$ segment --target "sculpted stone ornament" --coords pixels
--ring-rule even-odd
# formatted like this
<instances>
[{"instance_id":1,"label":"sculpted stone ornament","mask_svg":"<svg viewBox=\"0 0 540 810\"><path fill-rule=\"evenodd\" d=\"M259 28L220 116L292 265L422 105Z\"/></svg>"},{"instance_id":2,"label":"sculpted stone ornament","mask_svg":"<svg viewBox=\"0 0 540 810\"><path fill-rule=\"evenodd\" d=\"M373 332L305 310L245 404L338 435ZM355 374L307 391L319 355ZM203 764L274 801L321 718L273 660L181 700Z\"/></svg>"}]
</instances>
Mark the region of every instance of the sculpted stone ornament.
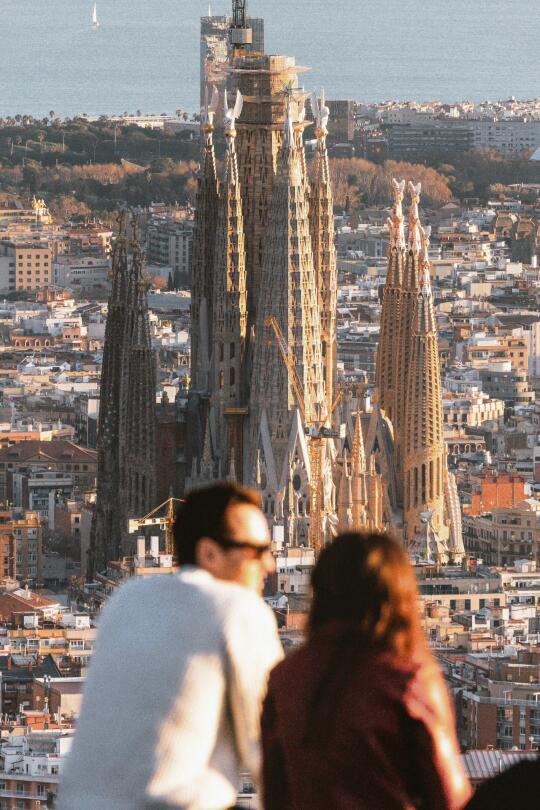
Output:
<instances>
[{"instance_id":1,"label":"sculpted stone ornament","mask_svg":"<svg viewBox=\"0 0 540 810\"><path fill-rule=\"evenodd\" d=\"M401 248L405 247L404 219L403 212L403 201L406 183L404 179L398 182L395 178L392 181L392 191L394 199L393 214L392 218L387 219L390 235L390 246L393 248Z\"/></svg>"},{"instance_id":2,"label":"sculpted stone ornament","mask_svg":"<svg viewBox=\"0 0 540 810\"><path fill-rule=\"evenodd\" d=\"M214 117L219 105L219 94L216 87L212 85L211 96L209 88L207 84L205 91L205 103L202 112L202 130L206 137L207 142L211 138L214 128Z\"/></svg>"},{"instance_id":3,"label":"sculpted stone ornament","mask_svg":"<svg viewBox=\"0 0 540 810\"><path fill-rule=\"evenodd\" d=\"M315 93L311 93L311 100L312 110L315 120L316 127L315 134L318 139L325 138L328 133L328 128L327 130L330 115L330 111L325 101L325 92L323 88L321 91L321 98L319 99Z\"/></svg>"},{"instance_id":4,"label":"sculpted stone ornament","mask_svg":"<svg viewBox=\"0 0 540 810\"><path fill-rule=\"evenodd\" d=\"M411 199L411 203L409 221L409 248L415 255L419 255L422 245L420 233L419 206L421 190L421 183L415 184L409 181L408 188Z\"/></svg>"},{"instance_id":5,"label":"sculpted stone ornament","mask_svg":"<svg viewBox=\"0 0 540 810\"><path fill-rule=\"evenodd\" d=\"M239 90L238 89L233 107L229 107L228 100L228 94L226 90L224 93L224 110L225 108L224 120L225 134L228 136L236 136L235 122L240 117L243 107L243 97Z\"/></svg>"}]
</instances>

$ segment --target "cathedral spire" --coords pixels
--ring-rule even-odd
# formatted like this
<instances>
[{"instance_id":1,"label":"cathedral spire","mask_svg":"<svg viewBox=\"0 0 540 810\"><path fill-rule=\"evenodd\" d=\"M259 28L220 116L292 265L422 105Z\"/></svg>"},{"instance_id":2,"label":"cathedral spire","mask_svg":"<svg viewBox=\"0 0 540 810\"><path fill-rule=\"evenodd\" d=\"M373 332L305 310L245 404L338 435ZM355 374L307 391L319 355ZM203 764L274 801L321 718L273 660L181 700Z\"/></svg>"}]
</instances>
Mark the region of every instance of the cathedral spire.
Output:
<instances>
[{"instance_id":1,"label":"cathedral spire","mask_svg":"<svg viewBox=\"0 0 540 810\"><path fill-rule=\"evenodd\" d=\"M329 110L326 105L324 91L322 91L320 101L314 93L311 98L311 104L316 123L315 135L317 139L309 203L310 230L321 320L321 331L327 410L330 413L337 385L337 344L336 323L337 301L337 264L334 234L334 221L333 198L326 141Z\"/></svg>"},{"instance_id":2,"label":"cathedral spire","mask_svg":"<svg viewBox=\"0 0 540 810\"><path fill-rule=\"evenodd\" d=\"M411 331L416 309L417 299L420 283L420 265L422 249L422 233L419 215L419 208L421 185L408 182L408 189L411 201L409 212L409 230L398 316L397 355L393 361L395 372L394 407L392 418L396 436L395 462L399 481L403 482L403 465L406 398L408 394L408 379L410 372ZM399 487L398 494L399 504L403 502L403 489Z\"/></svg>"},{"instance_id":3,"label":"cathedral spire","mask_svg":"<svg viewBox=\"0 0 540 810\"><path fill-rule=\"evenodd\" d=\"M128 248L125 231L125 217L121 216L119 234L113 250L112 277L104 349L100 394L100 420L98 440L98 478L96 502L91 535L90 572L95 573L104 569L108 563L129 551L125 544L127 537L127 519L144 515L155 505L155 369L148 322L146 284L142 277L142 257L134 223L131 265L128 260Z\"/></svg>"},{"instance_id":4,"label":"cathedral spire","mask_svg":"<svg viewBox=\"0 0 540 810\"><path fill-rule=\"evenodd\" d=\"M236 148L236 121L242 111L243 101L241 94L237 92L234 105L229 108L227 96L225 91L225 133L227 145L216 232L215 264L213 300L214 332L214 348L212 358L211 397L211 422L214 433L215 447L218 458L228 467L234 447L240 440L241 424L235 430L227 417L230 413L238 422L238 411L244 404L246 382L243 377L247 332L247 294L245 244L241 186L239 181ZM237 409L233 415L230 409Z\"/></svg>"},{"instance_id":5,"label":"cathedral spire","mask_svg":"<svg viewBox=\"0 0 540 810\"><path fill-rule=\"evenodd\" d=\"M289 96L289 112L284 126L285 132L272 194L263 266L263 284L258 307L253 370L251 375L250 430L250 464L253 476L256 467L257 449L261 450L267 471L275 470L275 477L269 474L267 496L277 502L289 491L295 498L289 497L289 507L298 510L294 517L300 537L307 534L310 519L306 508L313 496L313 488L322 468L320 464L310 464L311 445L306 439L306 431L322 422L327 414L324 380L319 303L310 233L309 204L307 197L307 184L298 142L294 132L293 107ZM288 454L294 449L304 470L302 476L287 464ZM281 339L277 340L272 321L276 324ZM271 479L277 480L277 490L271 490ZM287 514L286 522L293 519ZM291 491L291 478L295 485Z\"/></svg>"},{"instance_id":6,"label":"cathedral spire","mask_svg":"<svg viewBox=\"0 0 540 810\"><path fill-rule=\"evenodd\" d=\"M405 401L405 416L403 468L404 478L404 521L406 542L412 543L428 524L443 545L448 538L448 527L444 519L444 492L446 480L446 462L443 429L443 417L437 325L431 288L429 258L429 237L418 221L417 226L418 252L419 284L413 305L413 318L410 332L409 363Z\"/></svg>"},{"instance_id":7,"label":"cathedral spire","mask_svg":"<svg viewBox=\"0 0 540 810\"><path fill-rule=\"evenodd\" d=\"M399 426L400 397L399 390L400 367L396 360L396 352L400 346L401 315L403 295L403 278L406 259L406 247L404 231L403 202L405 182L393 180L392 187L394 200L392 218L388 220L390 236L389 241L386 285L384 290L381 316L380 337L377 361L377 384L380 407L398 430Z\"/></svg>"},{"instance_id":8,"label":"cathedral spire","mask_svg":"<svg viewBox=\"0 0 540 810\"><path fill-rule=\"evenodd\" d=\"M191 348L192 390L207 393L209 384L210 358L209 354L212 343L212 302L215 237L215 229L218 201L218 185L213 137L214 129L214 118L219 102L217 89L213 86L211 94L207 86L206 91L206 100L202 115L202 124L201 129L203 140L202 162L199 179L193 244L191 316L192 320L191 339L192 344Z\"/></svg>"},{"instance_id":9,"label":"cathedral spire","mask_svg":"<svg viewBox=\"0 0 540 810\"><path fill-rule=\"evenodd\" d=\"M133 226L132 256L129 276L123 352L123 372L122 376L120 469L121 475L120 506L123 523L123 536L127 539L127 519L147 514L155 506L156 394L156 378L155 357L151 342L147 298L147 283L143 277L143 259L137 233L136 222Z\"/></svg>"},{"instance_id":10,"label":"cathedral spire","mask_svg":"<svg viewBox=\"0 0 540 810\"><path fill-rule=\"evenodd\" d=\"M367 466L360 408L358 408L355 419L352 453L352 496L353 502L352 507L353 525L357 528L365 527L367 523L367 504L368 498L366 474L368 472Z\"/></svg>"},{"instance_id":11,"label":"cathedral spire","mask_svg":"<svg viewBox=\"0 0 540 810\"><path fill-rule=\"evenodd\" d=\"M338 512L338 523L340 531L347 531L354 527L360 528L354 521L353 511L354 507L352 481L347 452L345 449L343 456L343 465L339 489Z\"/></svg>"},{"instance_id":12,"label":"cathedral spire","mask_svg":"<svg viewBox=\"0 0 540 810\"><path fill-rule=\"evenodd\" d=\"M119 214L119 232L113 247L111 281L101 373L99 423L97 449L98 455L97 492L91 532L89 569L91 575L104 569L110 560L118 559L120 553L121 525L118 507L118 498L120 474L120 406L123 359L123 339L125 327L128 274L127 245L125 231L125 214Z\"/></svg>"}]
</instances>

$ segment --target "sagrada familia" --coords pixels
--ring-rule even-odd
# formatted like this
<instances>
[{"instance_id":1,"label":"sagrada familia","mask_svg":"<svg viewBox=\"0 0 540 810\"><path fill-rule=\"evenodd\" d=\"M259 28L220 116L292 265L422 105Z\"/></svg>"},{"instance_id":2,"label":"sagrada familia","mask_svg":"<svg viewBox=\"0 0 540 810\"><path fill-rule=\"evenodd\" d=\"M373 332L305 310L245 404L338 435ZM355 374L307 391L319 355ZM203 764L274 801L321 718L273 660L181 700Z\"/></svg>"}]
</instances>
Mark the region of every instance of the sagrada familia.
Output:
<instances>
[{"instance_id":1,"label":"sagrada familia","mask_svg":"<svg viewBox=\"0 0 540 810\"><path fill-rule=\"evenodd\" d=\"M243 47L249 40L245 1L235 2L231 32L232 54L227 68L229 92L222 105L216 91L208 92L202 119L203 146L195 224L192 277L191 388L186 409L186 491L217 480L234 480L258 488L274 537L291 546L310 545L319 549L341 530L350 528L391 529L402 537L412 557L444 563L462 560L461 515L455 480L446 468L437 327L430 277L429 234L419 220L420 188L411 185L408 229L403 214L405 183L394 182L387 279L383 294L376 391L369 401L337 376L337 270L332 189L326 140L329 111L323 98L309 97L313 122L306 119L307 95L298 83L302 69L292 58L250 52ZM124 295L125 249L121 240L116 255L103 374L99 448L100 467L93 550L97 566L122 547L124 529L113 521L141 515L152 507L149 475L152 434L141 398L149 395L150 356L143 318L136 319L137 260L127 283L131 293ZM223 109L226 147L222 168L218 171L214 142L216 110ZM148 431L144 442L132 452L129 434L137 407L141 421L135 432ZM313 124L316 143L313 160L307 162L303 132ZM128 391L135 368L145 382L132 404ZM126 486L123 508L114 513L114 502Z\"/></svg>"}]
</instances>

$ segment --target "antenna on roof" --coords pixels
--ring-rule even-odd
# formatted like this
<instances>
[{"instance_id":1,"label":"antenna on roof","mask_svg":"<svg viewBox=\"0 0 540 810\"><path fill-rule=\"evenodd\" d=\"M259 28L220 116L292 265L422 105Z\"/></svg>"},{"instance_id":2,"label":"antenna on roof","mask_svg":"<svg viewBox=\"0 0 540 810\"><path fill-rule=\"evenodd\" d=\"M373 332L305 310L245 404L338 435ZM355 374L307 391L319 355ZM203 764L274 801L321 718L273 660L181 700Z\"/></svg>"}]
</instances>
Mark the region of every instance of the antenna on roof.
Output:
<instances>
[{"instance_id":1,"label":"antenna on roof","mask_svg":"<svg viewBox=\"0 0 540 810\"><path fill-rule=\"evenodd\" d=\"M248 45L252 44L253 38L252 29L248 26L247 15L247 0L233 0L233 13L230 31L230 40L234 49L242 50Z\"/></svg>"}]
</instances>

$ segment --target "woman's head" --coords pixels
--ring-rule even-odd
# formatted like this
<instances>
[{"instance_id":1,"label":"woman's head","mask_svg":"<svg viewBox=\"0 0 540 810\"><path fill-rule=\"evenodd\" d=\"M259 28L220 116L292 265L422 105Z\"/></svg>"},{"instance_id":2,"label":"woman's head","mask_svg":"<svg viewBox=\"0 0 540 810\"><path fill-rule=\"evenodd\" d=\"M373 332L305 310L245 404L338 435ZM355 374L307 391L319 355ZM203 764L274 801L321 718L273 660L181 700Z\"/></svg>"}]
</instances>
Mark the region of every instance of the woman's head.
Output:
<instances>
[{"instance_id":1,"label":"woman's head","mask_svg":"<svg viewBox=\"0 0 540 810\"><path fill-rule=\"evenodd\" d=\"M313 574L312 583L314 591L309 630L313 633L329 621L343 620L357 624L359 636L368 649L386 650L402 655L411 655L421 640L418 605L418 593L414 573L403 547L389 535L376 533L351 533L340 536L321 553Z\"/></svg>"}]
</instances>

